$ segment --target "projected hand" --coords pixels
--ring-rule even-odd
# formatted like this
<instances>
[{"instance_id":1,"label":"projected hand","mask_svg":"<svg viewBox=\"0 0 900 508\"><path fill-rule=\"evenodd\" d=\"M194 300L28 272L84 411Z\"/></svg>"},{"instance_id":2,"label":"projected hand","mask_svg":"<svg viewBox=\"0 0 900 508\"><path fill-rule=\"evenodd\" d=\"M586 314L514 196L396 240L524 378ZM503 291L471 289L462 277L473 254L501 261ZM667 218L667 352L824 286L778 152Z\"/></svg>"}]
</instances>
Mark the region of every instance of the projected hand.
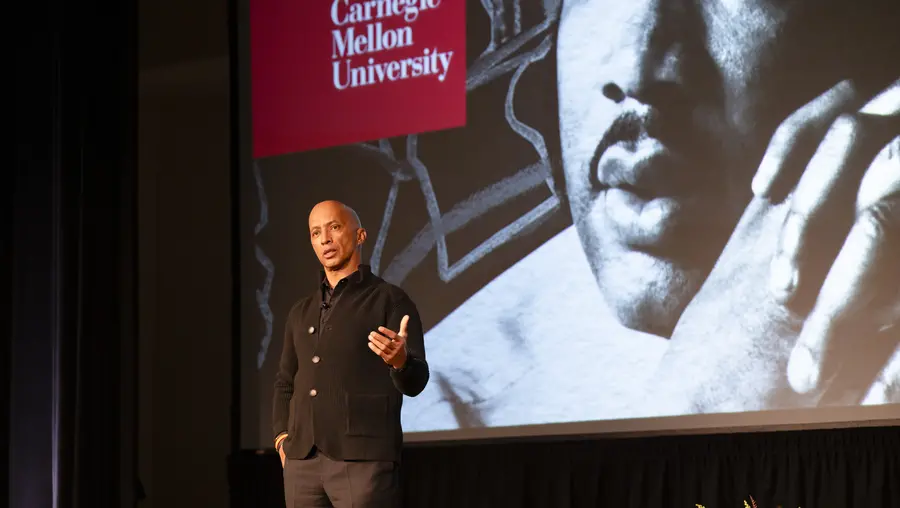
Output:
<instances>
[{"instance_id":1,"label":"projected hand","mask_svg":"<svg viewBox=\"0 0 900 508\"><path fill-rule=\"evenodd\" d=\"M859 403L900 341L900 303L900 175L898 114L900 99L896 97L892 114L878 117L857 112L863 100L851 84L841 83L790 116L774 137L752 186L758 196L751 202L705 283L680 318L655 381L652 408L670 414L716 411L736 411L842 403ZM880 384L892 385L883 372ZM900 380L900 368L888 370ZM900 93L900 82L889 89ZM882 150L891 143L894 152Z\"/></svg>"},{"instance_id":2,"label":"projected hand","mask_svg":"<svg viewBox=\"0 0 900 508\"><path fill-rule=\"evenodd\" d=\"M396 369L400 369L405 365L407 358L406 344L407 332L407 327L409 320L409 316L405 315L401 320L399 332L395 332L385 327L379 327L377 331L370 332L368 345L369 349L380 356L384 362L390 365Z\"/></svg>"},{"instance_id":3,"label":"projected hand","mask_svg":"<svg viewBox=\"0 0 900 508\"><path fill-rule=\"evenodd\" d=\"M843 81L790 116L777 130L753 182L754 193L761 198L788 206L769 274L771 296L791 310L807 316L787 366L788 381L798 393L810 393L824 388L831 382L842 362L865 355L868 362L884 363L896 346L896 341L886 338L884 332L900 321L900 181L900 79L860 111L860 102L869 98L849 81ZM878 336L879 340L860 344L858 340ZM864 366L844 366L852 370L866 370ZM858 380L871 383L872 379Z\"/></svg>"}]
</instances>

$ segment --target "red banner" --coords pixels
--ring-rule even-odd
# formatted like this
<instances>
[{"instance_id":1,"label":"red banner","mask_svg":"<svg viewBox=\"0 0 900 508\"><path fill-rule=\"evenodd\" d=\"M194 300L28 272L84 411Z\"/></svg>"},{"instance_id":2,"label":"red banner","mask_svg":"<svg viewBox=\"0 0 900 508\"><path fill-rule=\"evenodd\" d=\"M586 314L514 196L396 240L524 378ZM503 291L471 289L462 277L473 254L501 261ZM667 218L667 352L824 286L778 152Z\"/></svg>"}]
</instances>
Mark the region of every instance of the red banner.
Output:
<instances>
[{"instance_id":1,"label":"red banner","mask_svg":"<svg viewBox=\"0 0 900 508\"><path fill-rule=\"evenodd\" d=\"M464 126L466 118L465 0L250 0L251 30L252 111L254 158L258 158L403 135Z\"/></svg>"}]
</instances>

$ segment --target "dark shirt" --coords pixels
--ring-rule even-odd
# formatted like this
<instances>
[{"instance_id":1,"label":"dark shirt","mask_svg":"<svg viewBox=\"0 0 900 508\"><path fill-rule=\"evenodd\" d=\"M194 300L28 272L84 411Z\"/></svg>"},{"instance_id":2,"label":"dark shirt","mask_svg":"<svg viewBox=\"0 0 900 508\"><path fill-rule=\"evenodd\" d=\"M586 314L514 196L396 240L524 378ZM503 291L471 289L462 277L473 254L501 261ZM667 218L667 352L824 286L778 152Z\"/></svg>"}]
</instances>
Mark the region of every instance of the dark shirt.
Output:
<instances>
[{"instance_id":1,"label":"dark shirt","mask_svg":"<svg viewBox=\"0 0 900 508\"><path fill-rule=\"evenodd\" d=\"M332 288L324 274L321 282L322 300L322 304L320 312L320 330L324 327L327 320L330 314L332 303L336 304L340 291L346 286L349 276L344 278L339 281L336 287Z\"/></svg>"},{"instance_id":2,"label":"dark shirt","mask_svg":"<svg viewBox=\"0 0 900 508\"><path fill-rule=\"evenodd\" d=\"M275 436L287 432L283 448L288 458L303 459L314 447L329 457L339 460L399 460L402 443L400 417L403 395L416 396L423 390L429 378L428 366L425 358L423 328L416 307L404 291L372 274L367 265L361 265L358 271L343 279L332 290L322 274L318 290L295 304L288 315L279 370L276 376L273 405L273 430ZM394 369L368 348L368 334L382 325L397 332L403 315L408 315L407 362L400 370Z\"/></svg>"}]
</instances>

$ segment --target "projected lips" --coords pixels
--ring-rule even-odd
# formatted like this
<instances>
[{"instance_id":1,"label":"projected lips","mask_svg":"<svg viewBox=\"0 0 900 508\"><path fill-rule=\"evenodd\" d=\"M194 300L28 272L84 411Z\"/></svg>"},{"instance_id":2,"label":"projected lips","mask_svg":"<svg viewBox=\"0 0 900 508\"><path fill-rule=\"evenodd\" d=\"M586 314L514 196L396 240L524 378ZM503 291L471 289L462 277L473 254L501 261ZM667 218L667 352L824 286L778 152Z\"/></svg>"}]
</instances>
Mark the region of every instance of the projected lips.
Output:
<instances>
[{"instance_id":1,"label":"projected lips","mask_svg":"<svg viewBox=\"0 0 900 508\"><path fill-rule=\"evenodd\" d=\"M603 202L600 206L605 206L605 214L613 220L622 241L632 244L648 245L658 243L667 231L672 231L683 213L687 196L675 194L675 190L659 184L666 179L666 173L683 173L682 164L659 140L643 139L630 148L618 143L606 149L598 161L598 179L602 186Z\"/></svg>"}]
</instances>

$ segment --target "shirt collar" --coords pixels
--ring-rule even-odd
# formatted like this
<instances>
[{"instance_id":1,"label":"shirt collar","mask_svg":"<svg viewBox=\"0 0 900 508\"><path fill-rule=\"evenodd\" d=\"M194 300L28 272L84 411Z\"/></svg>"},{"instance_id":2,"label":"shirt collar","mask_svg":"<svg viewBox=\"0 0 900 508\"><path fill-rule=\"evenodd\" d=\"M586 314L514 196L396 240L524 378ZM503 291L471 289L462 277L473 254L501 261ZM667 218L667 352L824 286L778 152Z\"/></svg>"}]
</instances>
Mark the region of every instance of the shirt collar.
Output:
<instances>
[{"instance_id":1,"label":"shirt collar","mask_svg":"<svg viewBox=\"0 0 900 508\"><path fill-rule=\"evenodd\" d=\"M340 280L346 280L350 283L357 284L364 282L368 277L371 272L370 266L366 264L360 264L358 270ZM325 270L321 268L319 281L321 286L328 288L330 288L326 275Z\"/></svg>"}]
</instances>

